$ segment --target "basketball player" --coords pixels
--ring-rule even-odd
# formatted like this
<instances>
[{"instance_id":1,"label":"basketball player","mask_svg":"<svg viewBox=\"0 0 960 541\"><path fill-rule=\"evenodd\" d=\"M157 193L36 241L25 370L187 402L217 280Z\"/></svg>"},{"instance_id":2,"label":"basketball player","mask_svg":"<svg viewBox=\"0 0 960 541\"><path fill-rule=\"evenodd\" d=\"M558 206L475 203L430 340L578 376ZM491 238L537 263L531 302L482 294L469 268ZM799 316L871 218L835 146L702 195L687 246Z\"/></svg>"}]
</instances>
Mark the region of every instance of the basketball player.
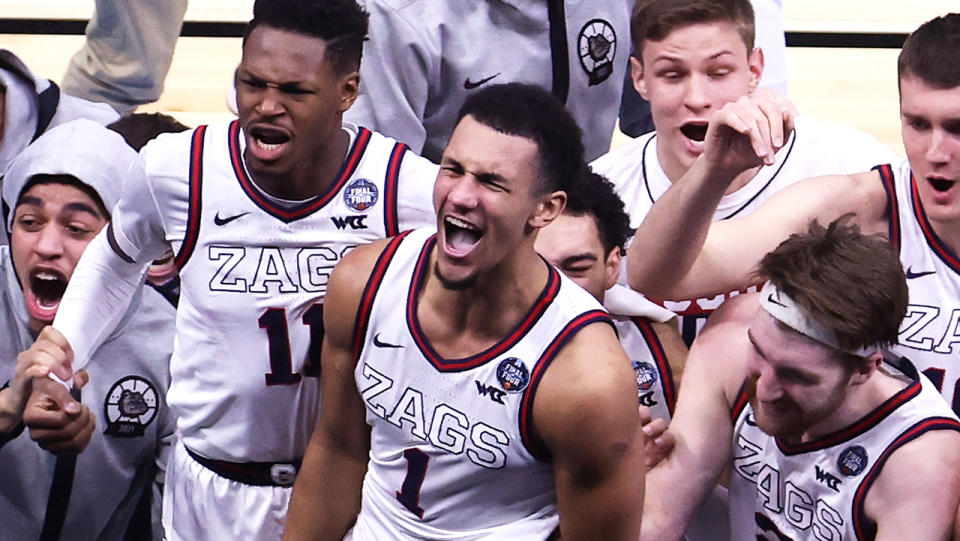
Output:
<instances>
[{"instance_id":1,"label":"basketball player","mask_svg":"<svg viewBox=\"0 0 960 541\"><path fill-rule=\"evenodd\" d=\"M899 250L910 288L910 305L893 352L907 357L938 386L956 412L960 403L957 383L960 378L960 258L960 187L960 61L953 52L960 43L960 14L950 14L924 23L906 40L898 62L902 134L907 160L899 164L881 165L868 172L845 176L832 176L804 181L771 198L759 211L746 217L710 224L709 220L727 182L759 162L757 148L766 145L782 128L781 114L773 103L742 101L714 114L703 154L681 183L656 204L630 249L632 285L651 294L671 298L731 290L753 282L749 266L780 238L801 229L812 216L825 221L851 211L864 233L884 233Z\"/></svg>"},{"instance_id":2,"label":"basketball player","mask_svg":"<svg viewBox=\"0 0 960 541\"><path fill-rule=\"evenodd\" d=\"M635 87L650 104L656 131L625 143L590 164L593 170L611 179L625 203L634 229L640 225L656 200L689 169L701 152L708 119L714 111L755 91L764 71L764 51L754 48L754 13L749 0L642 0L636 3L632 17L634 54L630 59ZM749 214L774 193L802 179L817 175L853 173L895 159L893 153L875 138L849 127L822 122L810 117L798 117L794 131L766 155L767 162L742 173L726 189L712 218L719 220ZM688 345L709 313L721 304L730 294L690 300L682 296L664 305L681 315L681 331ZM789 102L764 89L763 94L792 109Z\"/></svg>"},{"instance_id":3,"label":"basketball player","mask_svg":"<svg viewBox=\"0 0 960 541\"><path fill-rule=\"evenodd\" d=\"M484 88L467 100L444 155L434 191L438 233L425 229L355 250L335 271L331 282L323 361L323 412L295 488L285 539L449 539L555 539L558 525L564 539L637 539L643 490L643 456L634 379L605 312L589 294L543 261L533 249L536 232L563 212L566 185L584 165L578 127L559 102L540 88L515 83Z\"/></svg>"},{"instance_id":4,"label":"basketball player","mask_svg":"<svg viewBox=\"0 0 960 541\"><path fill-rule=\"evenodd\" d=\"M174 309L153 288L144 288L119 327L92 354L84 369L73 376L87 382L72 399L65 388L44 377L51 371L66 372L42 349L24 351L38 334L59 344L63 338L49 325L81 254L110 217L108 210L120 196L120 180L144 174L139 157L120 136L89 120L76 120L49 130L14 160L3 184L3 203L12 210L5 224L10 230L10 244L0 248L0 383L5 382L0 397L0 538L11 541L46 539L120 541L128 529L136 539L161 539L160 514L163 469L172 448L175 422L164 400L169 384L169 360L173 349ZM141 518L134 512L141 498L153 499L155 525L151 536L151 513Z\"/></svg>"},{"instance_id":5,"label":"basketball player","mask_svg":"<svg viewBox=\"0 0 960 541\"><path fill-rule=\"evenodd\" d=\"M881 346L897 341L897 330L907 310L907 287L895 249L880 236L866 237L840 219L825 228L814 222L806 233L793 235L761 260L758 273L766 282L759 293L744 294L728 301L711 318L691 348L675 416L670 427L677 441L673 453L651 471L647 480L649 493L670 494L669 498L647 498L642 539L677 539L694 506L725 468L730 467L731 538L767 540L811 539L948 540L960 498L960 423L928 379L920 376L906 360L896 369L882 362Z\"/></svg>"},{"instance_id":6,"label":"basketball player","mask_svg":"<svg viewBox=\"0 0 960 541\"><path fill-rule=\"evenodd\" d=\"M191 132L161 135L141 150L148 175L147 183L127 183L107 233L92 241L63 300L55 325L72 347L75 369L83 366L89 352L114 325L148 264L172 247L180 271L181 289L169 403L178 417L179 440L167 472L163 514L167 539L277 539L281 535L291 487L319 411L318 383L323 304L331 269L352 248L420 224L436 224L426 188L437 174L435 165L408 152L402 144L340 120L356 96L360 53L366 32L366 15L353 0L259 0L245 34L242 59L237 74L239 121L201 127Z\"/></svg>"},{"instance_id":7,"label":"basketball player","mask_svg":"<svg viewBox=\"0 0 960 541\"><path fill-rule=\"evenodd\" d=\"M627 214L611 183L596 173L585 172L579 181L568 184L566 205L562 214L537 233L535 248L538 253L604 304L608 288L614 288L612 298L621 286L615 284L619 274L623 247L632 232ZM628 354L636 375L637 395L640 405L650 408L653 418L668 420L675 404L676 388L674 381L679 381L687 349L674 326L665 322L676 316L666 310L643 299L644 305L606 307L614 314L613 319L621 345Z\"/></svg>"}]
</instances>

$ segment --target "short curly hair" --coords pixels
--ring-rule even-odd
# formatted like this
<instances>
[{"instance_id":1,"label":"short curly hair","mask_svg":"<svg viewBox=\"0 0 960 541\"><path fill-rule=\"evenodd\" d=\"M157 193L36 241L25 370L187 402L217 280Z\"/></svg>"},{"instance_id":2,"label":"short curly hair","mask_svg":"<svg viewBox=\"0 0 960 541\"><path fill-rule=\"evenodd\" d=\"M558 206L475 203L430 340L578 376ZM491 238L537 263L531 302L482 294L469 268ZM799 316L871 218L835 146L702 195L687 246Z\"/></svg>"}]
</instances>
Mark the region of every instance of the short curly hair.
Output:
<instances>
[{"instance_id":1,"label":"short curly hair","mask_svg":"<svg viewBox=\"0 0 960 541\"><path fill-rule=\"evenodd\" d=\"M627 241L633 234L623 201L616 192L613 184L603 176L585 168L581 172L577 182L572 182L567 190L567 202L564 212L576 216L588 215L593 217L597 225L606 255L615 249L623 250Z\"/></svg>"}]
</instances>

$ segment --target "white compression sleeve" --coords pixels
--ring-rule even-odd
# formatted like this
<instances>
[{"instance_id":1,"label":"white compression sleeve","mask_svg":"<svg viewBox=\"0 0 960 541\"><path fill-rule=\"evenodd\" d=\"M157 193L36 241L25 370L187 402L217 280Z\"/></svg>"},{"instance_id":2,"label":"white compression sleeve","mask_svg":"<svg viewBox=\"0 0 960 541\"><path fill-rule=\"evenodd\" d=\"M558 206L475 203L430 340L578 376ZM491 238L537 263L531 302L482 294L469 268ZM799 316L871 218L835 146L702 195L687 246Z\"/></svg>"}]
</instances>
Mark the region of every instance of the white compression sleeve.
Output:
<instances>
[{"instance_id":1,"label":"white compression sleeve","mask_svg":"<svg viewBox=\"0 0 960 541\"><path fill-rule=\"evenodd\" d=\"M123 318L134 295L140 286L149 262L142 264L128 262L118 255L109 244L108 228L104 227L87 247L71 277L57 312L53 326L65 336L74 353L73 370L79 370L87 364L91 355L116 327Z\"/></svg>"}]
</instances>

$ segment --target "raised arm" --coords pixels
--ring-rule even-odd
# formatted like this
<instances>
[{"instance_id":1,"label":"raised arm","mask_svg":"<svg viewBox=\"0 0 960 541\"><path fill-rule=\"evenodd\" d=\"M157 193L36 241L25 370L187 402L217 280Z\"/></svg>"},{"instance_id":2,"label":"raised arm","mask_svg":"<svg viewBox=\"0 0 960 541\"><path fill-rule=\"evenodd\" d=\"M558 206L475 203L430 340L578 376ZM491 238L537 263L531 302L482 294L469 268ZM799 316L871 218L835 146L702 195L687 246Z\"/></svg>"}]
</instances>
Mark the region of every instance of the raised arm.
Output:
<instances>
[{"instance_id":1,"label":"raised arm","mask_svg":"<svg viewBox=\"0 0 960 541\"><path fill-rule=\"evenodd\" d=\"M300 540L341 540L356 518L361 506L361 489L370 447L370 432L365 420L365 408L353 378L356 361L352 348L355 320L365 283L386 241L379 242L356 248L339 263L331 276L324 304L324 339L321 357L321 414L306 451L301 469L294 486L283 539L287 541Z\"/></svg>"},{"instance_id":2,"label":"raised arm","mask_svg":"<svg viewBox=\"0 0 960 541\"><path fill-rule=\"evenodd\" d=\"M534 401L534 427L553 456L561 535L564 540L635 540L639 531L644 484L643 441L637 409L635 377L611 327L603 323L593 323L579 331L571 342L566 345L545 373Z\"/></svg>"},{"instance_id":3,"label":"raised arm","mask_svg":"<svg viewBox=\"0 0 960 541\"><path fill-rule=\"evenodd\" d=\"M673 451L661 462L647 473L647 492L643 510L644 518L641 540L679 540L697 506L715 484L718 477L729 461L733 426L730 414L731 405L745 374L742 351L746 345L744 317L748 308L736 297L713 314L693 345L688 356L676 410L668 430L676 440Z\"/></svg>"}]
</instances>

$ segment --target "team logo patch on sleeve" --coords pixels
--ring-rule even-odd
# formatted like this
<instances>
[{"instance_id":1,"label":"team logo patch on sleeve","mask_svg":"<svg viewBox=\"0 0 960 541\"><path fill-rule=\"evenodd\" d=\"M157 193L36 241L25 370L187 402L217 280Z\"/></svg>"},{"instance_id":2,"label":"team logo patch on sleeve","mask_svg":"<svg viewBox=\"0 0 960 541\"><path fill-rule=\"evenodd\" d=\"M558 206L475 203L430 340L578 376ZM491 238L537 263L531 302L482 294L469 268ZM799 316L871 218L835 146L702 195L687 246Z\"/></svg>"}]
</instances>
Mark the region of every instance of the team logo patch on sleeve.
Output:
<instances>
[{"instance_id":1,"label":"team logo patch on sleeve","mask_svg":"<svg viewBox=\"0 0 960 541\"><path fill-rule=\"evenodd\" d=\"M360 178L354 180L348 184L344 190L343 198L346 205L350 208L356 211L364 211L376 204L379 197L378 189L376 185L367 179Z\"/></svg>"},{"instance_id":2,"label":"team logo patch on sleeve","mask_svg":"<svg viewBox=\"0 0 960 541\"><path fill-rule=\"evenodd\" d=\"M529 382L530 376L528 369L521 360L515 357L510 357L501 361L498 366L496 374L497 378L504 390L511 392L519 392L526 388Z\"/></svg>"},{"instance_id":3,"label":"team logo patch on sleeve","mask_svg":"<svg viewBox=\"0 0 960 541\"><path fill-rule=\"evenodd\" d=\"M597 85L605 81L611 74L613 70L613 63L616 52L616 35L614 29L610 23L601 19L592 19L583 26L579 34L578 43L579 56L581 65L588 76L589 86Z\"/></svg>"},{"instance_id":4,"label":"team logo patch on sleeve","mask_svg":"<svg viewBox=\"0 0 960 541\"><path fill-rule=\"evenodd\" d=\"M654 387L659 378L658 373L655 367L649 363L644 361L633 361L632 364L636 374L636 379L639 392L640 391L647 391Z\"/></svg>"},{"instance_id":5,"label":"team logo patch on sleeve","mask_svg":"<svg viewBox=\"0 0 960 541\"><path fill-rule=\"evenodd\" d=\"M137 376L128 376L119 380L112 386L107 394L104 404L104 410L107 427L104 433L116 437L143 437L145 429L154 419L158 410L159 400L157 391L153 384L143 377Z\"/></svg>"},{"instance_id":6,"label":"team logo patch on sleeve","mask_svg":"<svg viewBox=\"0 0 960 541\"><path fill-rule=\"evenodd\" d=\"M868 463L868 456L866 451L862 446L854 445L843 450L840 454L837 462L839 470L843 475L850 476L854 476L860 474L866 467Z\"/></svg>"}]
</instances>

